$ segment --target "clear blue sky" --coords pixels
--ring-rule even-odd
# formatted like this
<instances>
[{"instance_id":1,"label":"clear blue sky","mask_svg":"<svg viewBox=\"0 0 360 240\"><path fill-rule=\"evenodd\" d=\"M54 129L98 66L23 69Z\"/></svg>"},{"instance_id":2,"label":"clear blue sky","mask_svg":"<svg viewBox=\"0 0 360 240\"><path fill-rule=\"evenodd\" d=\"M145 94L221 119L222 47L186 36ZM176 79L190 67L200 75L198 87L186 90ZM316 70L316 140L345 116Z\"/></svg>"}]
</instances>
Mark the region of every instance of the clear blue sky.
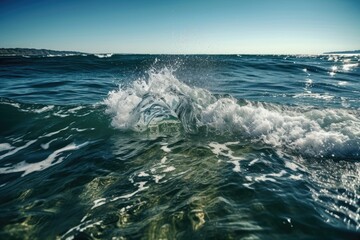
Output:
<instances>
[{"instance_id":1,"label":"clear blue sky","mask_svg":"<svg viewBox=\"0 0 360 240\"><path fill-rule=\"evenodd\" d=\"M190 0L132 0L126 1L56 0L0 0L0 47L25 47L64 50L75 50L87 52L146 53L257 53L272 53L279 54L294 53L315 54L335 50L351 50L360 49L360 0L208 0L204 1Z\"/></svg>"}]
</instances>

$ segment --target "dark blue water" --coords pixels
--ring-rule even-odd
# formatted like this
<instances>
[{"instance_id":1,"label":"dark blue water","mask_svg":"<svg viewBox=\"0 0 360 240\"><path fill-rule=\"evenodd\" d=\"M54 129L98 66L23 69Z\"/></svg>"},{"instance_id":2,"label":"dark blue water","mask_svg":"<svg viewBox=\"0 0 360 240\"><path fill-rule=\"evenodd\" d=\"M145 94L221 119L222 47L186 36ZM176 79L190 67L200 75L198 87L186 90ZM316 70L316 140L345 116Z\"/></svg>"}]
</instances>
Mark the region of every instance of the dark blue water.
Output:
<instances>
[{"instance_id":1,"label":"dark blue water","mask_svg":"<svg viewBox=\"0 0 360 240\"><path fill-rule=\"evenodd\" d=\"M360 56L284 56L228 55L115 55L101 56L89 55L61 57L0 57L0 239L244 239L360 239Z\"/></svg>"}]
</instances>

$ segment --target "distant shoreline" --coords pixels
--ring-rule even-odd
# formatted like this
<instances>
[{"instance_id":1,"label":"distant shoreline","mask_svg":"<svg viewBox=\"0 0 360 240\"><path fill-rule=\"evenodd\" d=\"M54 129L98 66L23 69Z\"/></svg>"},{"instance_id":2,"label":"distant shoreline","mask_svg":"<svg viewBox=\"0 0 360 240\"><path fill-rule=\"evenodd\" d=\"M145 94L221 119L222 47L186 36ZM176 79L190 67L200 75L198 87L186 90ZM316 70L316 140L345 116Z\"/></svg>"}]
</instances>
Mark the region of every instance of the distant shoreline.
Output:
<instances>
[{"instance_id":1,"label":"distant shoreline","mask_svg":"<svg viewBox=\"0 0 360 240\"><path fill-rule=\"evenodd\" d=\"M87 54L85 53L74 51L63 51L53 50L43 49L25 48L0 48L0 56L50 56L65 56L78 55Z\"/></svg>"}]
</instances>

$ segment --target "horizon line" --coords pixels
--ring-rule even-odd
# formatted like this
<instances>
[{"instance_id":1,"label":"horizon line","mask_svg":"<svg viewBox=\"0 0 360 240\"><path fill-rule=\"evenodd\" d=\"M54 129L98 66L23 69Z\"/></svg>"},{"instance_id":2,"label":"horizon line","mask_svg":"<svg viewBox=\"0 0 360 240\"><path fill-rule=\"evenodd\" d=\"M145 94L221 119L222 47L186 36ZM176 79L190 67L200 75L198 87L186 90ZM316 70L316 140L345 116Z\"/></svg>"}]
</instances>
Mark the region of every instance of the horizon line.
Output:
<instances>
[{"instance_id":1,"label":"horizon line","mask_svg":"<svg viewBox=\"0 0 360 240\"><path fill-rule=\"evenodd\" d=\"M350 53L352 52L356 52L360 51L360 47L359 50L342 50L336 51L338 50L327 51L320 53L144 53L118 52L85 52L77 50L63 50L44 48L40 48L18 47L0 47L0 49L20 49L43 50L65 52L75 52L85 54L109 54L130 55L320 55L341 54L360 54L360 53ZM349 52L347 53L341 53L343 52Z\"/></svg>"}]
</instances>

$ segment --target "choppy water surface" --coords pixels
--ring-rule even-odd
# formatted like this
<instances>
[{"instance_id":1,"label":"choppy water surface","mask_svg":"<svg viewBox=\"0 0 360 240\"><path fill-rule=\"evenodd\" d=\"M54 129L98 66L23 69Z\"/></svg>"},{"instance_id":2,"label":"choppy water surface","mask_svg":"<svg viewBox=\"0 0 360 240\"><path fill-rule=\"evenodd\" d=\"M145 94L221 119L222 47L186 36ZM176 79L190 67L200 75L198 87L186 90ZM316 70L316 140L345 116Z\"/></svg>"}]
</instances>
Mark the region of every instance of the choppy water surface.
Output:
<instances>
[{"instance_id":1,"label":"choppy water surface","mask_svg":"<svg viewBox=\"0 0 360 240\"><path fill-rule=\"evenodd\" d=\"M358 56L249 56L245 55L223 56L192 56L112 55L97 56L39 57L1 57L0 63L0 239L9 239L360 239L360 61Z\"/></svg>"}]
</instances>

